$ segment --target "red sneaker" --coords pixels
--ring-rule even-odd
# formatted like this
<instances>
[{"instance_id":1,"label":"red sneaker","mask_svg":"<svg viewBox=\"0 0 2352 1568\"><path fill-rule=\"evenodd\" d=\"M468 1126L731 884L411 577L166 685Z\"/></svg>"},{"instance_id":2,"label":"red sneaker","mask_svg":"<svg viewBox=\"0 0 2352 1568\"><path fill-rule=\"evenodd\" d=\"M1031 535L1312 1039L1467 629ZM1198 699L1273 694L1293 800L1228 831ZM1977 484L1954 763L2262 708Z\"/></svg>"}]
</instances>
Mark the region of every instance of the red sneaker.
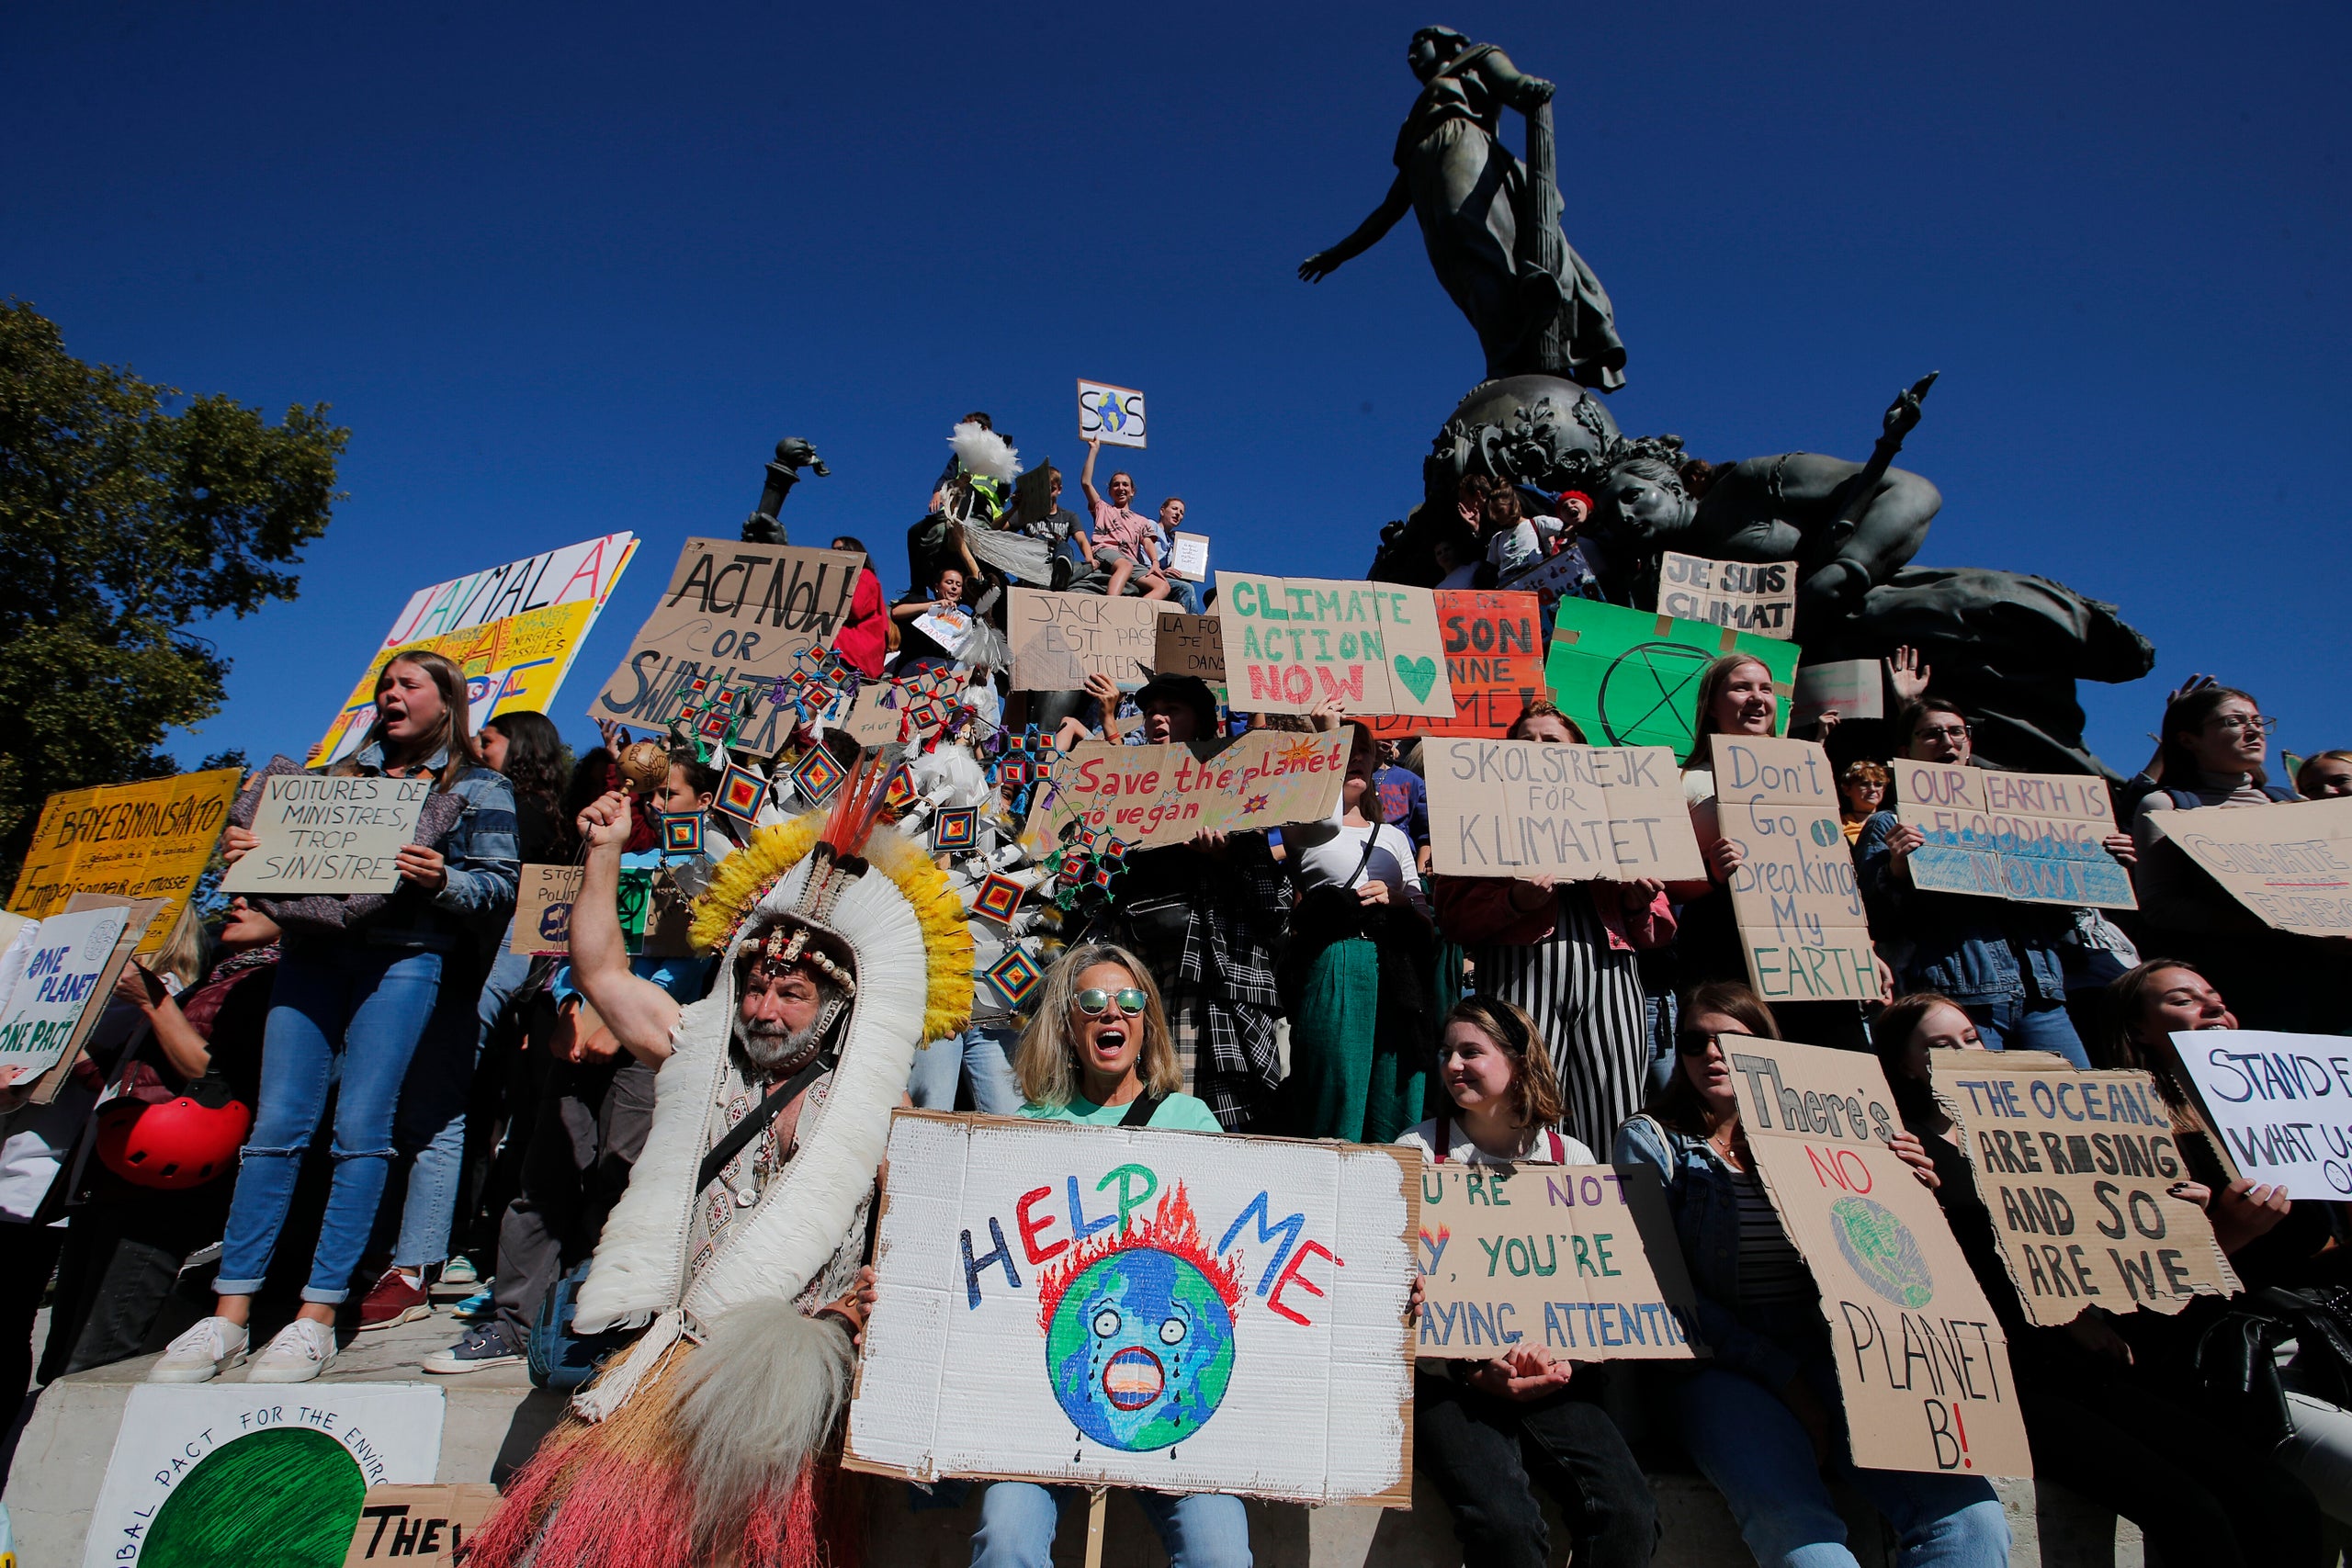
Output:
<instances>
[{"instance_id":1,"label":"red sneaker","mask_svg":"<svg viewBox=\"0 0 2352 1568\"><path fill-rule=\"evenodd\" d=\"M362 1332L387 1328L430 1316L433 1309L429 1296L422 1283L413 1284L395 1268L388 1268L360 1303L357 1329Z\"/></svg>"}]
</instances>

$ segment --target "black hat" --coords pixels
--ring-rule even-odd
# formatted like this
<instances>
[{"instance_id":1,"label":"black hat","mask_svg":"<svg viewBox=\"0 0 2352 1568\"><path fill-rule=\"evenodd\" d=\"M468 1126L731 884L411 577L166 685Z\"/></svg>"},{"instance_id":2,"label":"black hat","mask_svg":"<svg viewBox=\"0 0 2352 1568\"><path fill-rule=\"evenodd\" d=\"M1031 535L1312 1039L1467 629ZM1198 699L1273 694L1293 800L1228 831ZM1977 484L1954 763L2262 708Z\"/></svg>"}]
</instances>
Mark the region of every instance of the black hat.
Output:
<instances>
[{"instance_id":1,"label":"black hat","mask_svg":"<svg viewBox=\"0 0 2352 1568\"><path fill-rule=\"evenodd\" d=\"M1197 717L1199 738L1207 739L1216 732L1218 704L1209 686L1200 677L1163 673L1150 673L1145 683L1135 693L1134 700L1139 711L1154 701L1192 706Z\"/></svg>"}]
</instances>

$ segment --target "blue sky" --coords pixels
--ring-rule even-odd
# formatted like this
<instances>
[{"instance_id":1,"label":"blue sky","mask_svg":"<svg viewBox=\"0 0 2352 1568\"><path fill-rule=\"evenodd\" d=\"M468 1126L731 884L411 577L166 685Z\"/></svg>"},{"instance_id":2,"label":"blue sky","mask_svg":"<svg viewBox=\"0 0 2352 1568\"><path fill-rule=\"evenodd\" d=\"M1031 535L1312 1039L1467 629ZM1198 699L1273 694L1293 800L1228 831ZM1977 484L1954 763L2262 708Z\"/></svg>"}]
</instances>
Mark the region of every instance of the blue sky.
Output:
<instances>
[{"instance_id":1,"label":"blue sky","mask_svg":"<svg viewBox=\"0 0 2352 1568\"><path fill-rule=\"evenodd\" d=\"M0 26L0 287L59 321L73 353L271 409L323 399L353 433L334 526L310 552L300 600L206 629L236 661L225 710L175 749L299 752L318 735L412 588L618 527L648 540L556 705L568 736L593 739L583 712L690 533L732 536L779 434L807 435L832 466L786 509L797 540L865 536L893 592L954 418L984 407L1030 459L1077 463L1072 381L1090 376L1148 391L1153 445L1134 465L1147 499L1180 491L1225 568L1358 575L1380 525L1412 503L1430 436L1481 369L1474 337L1430 275L1412 225L1315 288L1292 271L1376 204L1412 84L1402 53L1414 27L1443 19L1556 80L1567 232L1611 292L1632 363L1612 411L1628 433L1676 432L1716 459L1804 447L1860 457L1890 394L1927 368L1944 373L1905 456L1947 498L1920 560L2045 573L2120 605L2159 647L2157 674L2132 687L2083 687L2093 745L2127 772L2143 759L2165 688L2194 669L2253 688L2296 750L2352 743L2335 642L2346 578L2347 121L2339 80L2352 24L2341 5L1568 7L849 7L351 6L10 6Z\"/></svg>"}]
</instances>

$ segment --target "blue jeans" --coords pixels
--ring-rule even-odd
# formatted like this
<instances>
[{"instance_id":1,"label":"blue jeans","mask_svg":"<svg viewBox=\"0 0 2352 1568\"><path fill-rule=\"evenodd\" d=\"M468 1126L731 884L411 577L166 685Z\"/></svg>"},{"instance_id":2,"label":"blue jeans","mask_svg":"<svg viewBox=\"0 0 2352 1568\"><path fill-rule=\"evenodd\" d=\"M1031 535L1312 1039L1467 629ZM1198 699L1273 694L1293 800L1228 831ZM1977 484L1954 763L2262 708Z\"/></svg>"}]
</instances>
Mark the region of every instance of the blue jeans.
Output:
<instances>
[{"instance_id":1,"label":"blue jeans","mask_svg":"<svg viewBox=\"0 0 2352 1568\"><path fill-rule=\"evenodd\" d=\"M1024 1100L1009 1062L1017 1035L1012 1030L973 1026L958 1033L920 1046L915 1054L907 1091L917 1108L947 1111L956 1110L959 1080L969 1077L974 1109L984 1115L1018 1116Z\"/></svg>"},{"instance_id":2,"label":"blue jeans","mask_svg":"<svg viewBox=\"0 0 2352 1568\"><path fill-rule=\"evenodd\" d=\"M1172 1568L1248 1568L1251 1562L1246 1511L1239 1497L1212 1494L1170 1495L1138 1489L1132 1494L1159 1536ZM973 1540L972 1568L1049 1568L1061 1502L1086 1497L1084 1489L1073 1486L1046 1487L1027 1482L1000 1481L990 1483L982 1504L982 1522Z\"/></svg>"},{"instance_id":3,"label":"blue jeans","mask_svg":"<svg viewBox=\"0 0 2352 1568\"><path fill-rule=\"evenodd\" d=\"M1760 1568L1858 1568L1846 1544L1846 1527L1815 1465L1811 1439L1799 1419L1781 1399L1751 1378L1727 1370L1709 1368L1688 1378L1675 1392L1676 1412L1684 1443L1702 1472L1726 1499ZM1840 1432L1833 1469L1886 1517L1898 1536L1898 1568L2006 1568L2011 1535L1991 1483L1978 1477L1860 1469L1851 1464ZM1809 1379L1830 1408L1837 1408L1833 1380Z\"/></svg>"},{"instance_id":4,"label":"blue jeans","mask_svg":"<svg viewBox=\"0 0 2352 1568\"><path fill-rule=\"evenodd\" d=\"M501 950L476 999L453 992L442 998L404 1081L394 1132L395 1147L410 1164L392 1258L398 1267L419 1269L446 1260L464 1178L468 1101L482 1050L509 1000L529 975L531 958Z\"/></svg>"},{"instance_id":5,"label":"blue jeans","mask_svg":"<svg viewBox=\"0 0 2352 1568\"><path fill-rule=\"evenodd\" d=\"M2090 1071L2088 1056L2063 1000L2042 1001L2014 995L1993 1002L1962 1004L1962 1009L1976 1027L1984 1046L1990 1050L2033 1050L2060 1055L2078 1070Z\"/></svg>"},{"instance_id":6,"label":"blue jeans","mask_svg":"<svg viewBox=\"0 0 2352 1568\"><path fill-rule=\"evenodd\" d=\"M1170 573L1164 573L1170 586L1170 600L1182 604L1187 613L1197 615L1203 613L1202 589L1200 584L1190 580L1177 577Z\"/></svg>"},{"instance_id":7,"label":"blue jeans","mask_svg":"<svg viewBox=\"0 0 2352 1568\"><path fill-rule=\"evenodd\" d=\"M324 1114L331 1085L336 1095L329 1195L303 1300L326 1305L343 1303L368 1240L393 1155L392 1126L400 1089L435 1003L444 956L436 952L368 944L354 938L288 941L278 969L266 1030L260 1104L242 1160L229 1214L216 1291L221 1295L252 1295L263 1287L305 1155Z\"/></svg>"}]
</instances>

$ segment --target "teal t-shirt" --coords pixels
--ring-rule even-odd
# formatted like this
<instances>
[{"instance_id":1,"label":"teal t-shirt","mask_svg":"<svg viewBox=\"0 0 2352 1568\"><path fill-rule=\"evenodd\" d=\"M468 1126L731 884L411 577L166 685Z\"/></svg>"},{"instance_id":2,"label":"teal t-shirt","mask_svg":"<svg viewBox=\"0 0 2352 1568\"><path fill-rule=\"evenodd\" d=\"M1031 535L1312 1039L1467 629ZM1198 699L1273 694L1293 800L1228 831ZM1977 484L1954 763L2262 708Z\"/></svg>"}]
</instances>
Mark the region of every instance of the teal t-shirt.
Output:
<instances>
[{"instance_id":1,"label":"teal t-shirt","mask_svg":"<svg viewBox=\"0 0 2352 1568\"><path fill-rule=\"evenodd\" d=\"M1224 1130L1205 1103L1193 1096L1176 1092L1167 1097L1156 1109L1148 1125L1155 1129L1220 1133ZM1075 1098L1066 1106L1055 1109L1031 1102L1023 1105L1022 1114L1027 1118L1107 1126L1119 1126L1130 1108L1125 1104L1112 1106L1098 1105L1082 1098Z\"/></svg>"}]
</instances>

